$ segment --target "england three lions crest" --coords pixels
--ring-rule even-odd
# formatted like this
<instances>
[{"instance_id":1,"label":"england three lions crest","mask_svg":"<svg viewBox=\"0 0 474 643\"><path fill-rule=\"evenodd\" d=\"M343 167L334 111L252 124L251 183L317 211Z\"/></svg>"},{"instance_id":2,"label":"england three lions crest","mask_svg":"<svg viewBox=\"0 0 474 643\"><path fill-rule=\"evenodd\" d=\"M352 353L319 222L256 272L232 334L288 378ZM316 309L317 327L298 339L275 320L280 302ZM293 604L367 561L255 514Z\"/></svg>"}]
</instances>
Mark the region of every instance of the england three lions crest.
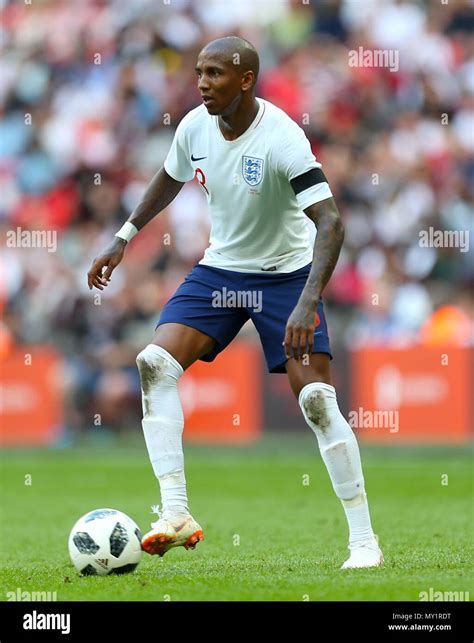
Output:
<instances>
[{"instance_id":1,"label":"england three lions crest","mask_svg":"<svg viewBox=\"0 0 474 643\"><path fill-rule=\"evenodd\" d=\"M256 186L261 182L263 178L263 174L264 160L258 158L246 156L244 155L242 158L242 171L244 179L250 186Z\"/></svg>"}]
</instances>

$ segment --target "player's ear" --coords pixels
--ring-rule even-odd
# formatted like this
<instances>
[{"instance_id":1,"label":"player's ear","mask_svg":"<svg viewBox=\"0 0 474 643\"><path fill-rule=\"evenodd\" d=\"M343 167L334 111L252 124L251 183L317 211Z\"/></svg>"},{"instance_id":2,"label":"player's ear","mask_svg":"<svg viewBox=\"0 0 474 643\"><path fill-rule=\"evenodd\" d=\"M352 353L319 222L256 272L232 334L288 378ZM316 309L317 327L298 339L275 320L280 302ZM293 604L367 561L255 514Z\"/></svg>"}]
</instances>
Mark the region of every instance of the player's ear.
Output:
<instances>
[{"instance_id":1,"label":"player's ear","mask_svg":"<svg viewBox=\"0 0 474 643\"><path fill-rule=\"evenodd\" d=\"M243 76L241 86L242 91L247 91L251 90L254 84L254 75L253 71L248 70Z\"/></svg>"}]
</instances>

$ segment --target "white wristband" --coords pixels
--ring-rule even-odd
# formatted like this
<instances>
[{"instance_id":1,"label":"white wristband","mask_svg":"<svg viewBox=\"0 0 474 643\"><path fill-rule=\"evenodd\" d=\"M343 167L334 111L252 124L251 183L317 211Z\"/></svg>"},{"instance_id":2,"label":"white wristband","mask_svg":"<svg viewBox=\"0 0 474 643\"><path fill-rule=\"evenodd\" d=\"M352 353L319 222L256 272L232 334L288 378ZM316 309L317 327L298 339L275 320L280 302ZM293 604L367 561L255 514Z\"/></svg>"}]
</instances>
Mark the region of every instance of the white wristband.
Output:
<instances>
[{"instance_id":1,"label":"white wristband","mask_svg":"<svg viewBox=\"0 0 474 643\"><path fill-rule=\"evenodd\" d=\"M135 225L127 221L118 232L114 235L128 242L139 232Z\"/></svg>"}]
</instances>

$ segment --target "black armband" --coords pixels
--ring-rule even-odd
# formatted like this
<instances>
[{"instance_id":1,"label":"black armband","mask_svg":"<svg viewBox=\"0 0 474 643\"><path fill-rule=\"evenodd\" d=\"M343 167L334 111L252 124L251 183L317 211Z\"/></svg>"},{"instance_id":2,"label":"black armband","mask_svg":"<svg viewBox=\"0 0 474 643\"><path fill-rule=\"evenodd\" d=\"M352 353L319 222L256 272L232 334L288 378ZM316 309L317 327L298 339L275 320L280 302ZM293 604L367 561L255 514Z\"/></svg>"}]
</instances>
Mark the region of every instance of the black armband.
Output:
<instances>
[{"instance_id":1,"label":"black armband","mask_svg":"<svg viewBox=\"0 0 474 643\"><path fill-rule=\"evenodd\" d=\"M322 183L327 182L327 180L323 172L320 168L313 168L307 172L292 179L290 183L296 195L302 192L311 187Z\"/></svg>"}]
</instances>

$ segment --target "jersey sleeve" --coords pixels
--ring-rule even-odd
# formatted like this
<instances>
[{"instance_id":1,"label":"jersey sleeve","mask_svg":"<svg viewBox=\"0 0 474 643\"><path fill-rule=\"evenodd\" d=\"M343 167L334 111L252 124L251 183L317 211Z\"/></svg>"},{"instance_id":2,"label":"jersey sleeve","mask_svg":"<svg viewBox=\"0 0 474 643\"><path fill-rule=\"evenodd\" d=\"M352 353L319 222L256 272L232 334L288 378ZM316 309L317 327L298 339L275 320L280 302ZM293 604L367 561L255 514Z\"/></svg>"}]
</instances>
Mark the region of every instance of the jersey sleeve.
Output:
<instances>
[{"instance_id":1,"label":"jersey sleeve","mask_svg":"<svg viewBox=\"0 0 474 643\"><path fill-rule=\"evenodd\" d=\"M316 159L311 150L310 144L303 130L295 124L288 131L278 146L277 157L277 164L278 170L290 183L296 196L299 207L303 210L313 204L333 196L325 176L321 168L321 164Z\"/></svg>"},{"instance_id":2,"label":"jersey sleeve","mask_svg":"<svg viewBox=\"0 0 474 643\"><path fill-rule=\"evenodd\" d=\"M189 154L186 143L186 123L182 120L176 129L173 141L164 163L164 168L168 175L177 181L184 182L191 180L194 176L194 170L191 164Z\"/></svg>"}]
</instances>

